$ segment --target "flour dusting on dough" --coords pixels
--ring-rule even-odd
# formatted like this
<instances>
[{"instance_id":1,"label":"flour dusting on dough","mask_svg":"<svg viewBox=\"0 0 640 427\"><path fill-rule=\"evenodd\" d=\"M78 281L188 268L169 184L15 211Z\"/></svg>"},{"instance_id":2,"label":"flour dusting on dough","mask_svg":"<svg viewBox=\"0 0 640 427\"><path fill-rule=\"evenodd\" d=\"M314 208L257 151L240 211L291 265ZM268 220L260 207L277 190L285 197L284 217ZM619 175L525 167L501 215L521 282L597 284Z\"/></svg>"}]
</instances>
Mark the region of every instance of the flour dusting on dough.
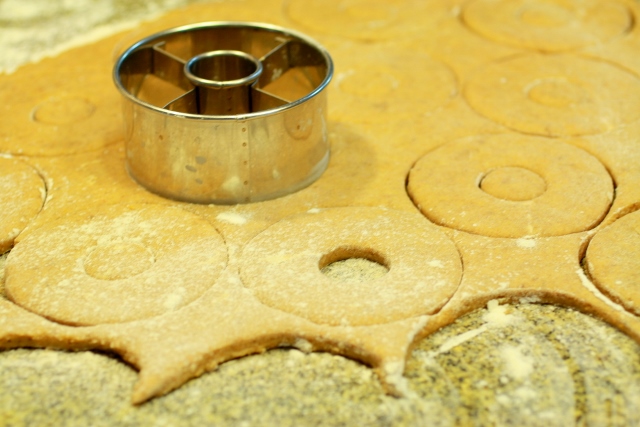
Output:
<instances>
[{"instance_id":1,"label":"flour dusting on dough","mask_svg":"<svg viewBox=\"0 0 640 427\"><path fill-rule=\"evenodd\" d=\"M220 221L236 225L242 225L247 222L247 218L240 214L233 212L222 212L216 216L216 219Z\"/></svg>"},{"instance_id":2,"label":"flour dusting on dough","mask_svg":"<svg viewBox=\"0 0 640 427\"><path fill-rule=\"evenodd\" d=\"M521 248L532 248L536 247L536 242L534 239L528 238L524 237L526 238L520 238L516 240L516 245Z\"/></svg>"}]
</instances>

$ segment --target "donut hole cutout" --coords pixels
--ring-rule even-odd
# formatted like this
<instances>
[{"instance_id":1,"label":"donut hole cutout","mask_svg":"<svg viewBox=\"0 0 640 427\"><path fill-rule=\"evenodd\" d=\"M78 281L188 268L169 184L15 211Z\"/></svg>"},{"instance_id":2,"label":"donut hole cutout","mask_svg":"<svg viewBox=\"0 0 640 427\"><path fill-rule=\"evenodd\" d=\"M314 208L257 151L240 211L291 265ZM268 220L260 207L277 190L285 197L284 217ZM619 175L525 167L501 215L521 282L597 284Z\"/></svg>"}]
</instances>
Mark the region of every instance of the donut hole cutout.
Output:
<instances>
[{"instance_id":1,"label":"donut hole cutout","mask_svg":"<svg viewBox=\"0 0 640 427\"><path fill-rule=\"evenodd\" d=\"M525 201L534 199L544 194L547 188L547 184L544 178L538 174L526 168L509 166L492 169L483 176L480 181L479 188L488 194L499 199L514 201Z\"/></svg>"},{"instance_id":2,"label":"donut hole cutout","mask_svg":"<svg viewBox=\"0 0 640 427\"><path fill-rule=\"evenodd\" d=\"M136 242L109 242L111 243L102 244L92 248L83 262L86 273L91 277L102 280L120 280L136 276L151 268L155 262L155 257L152 251L148 247Z\"/></svg>"},{"instance_id":3,"label":"donut hole cutout","mask_svg":"<svg viewBox=\"0 0 640 427\"><path fill-rule=\"evenodd\" d=\"M340 247L323 256L319 262L319 269L327 277L346 283L360 283L369 280L374 280L382 277L389 272L389 268L388 263L384 256L375 250L356 247Z\"/></svg>"},{"instance_id":4,"label":"donut hole cutout","mask_svg":"<svg viewBox=\"0 0 640 427\"><path fill-rule=\"evenodd\" d=\"M240 273L244 285L259 301L268 306L309 320L315 323L336 326L358 326L382 324L432 313L442 307L458 288L462 275L462 265L460 255L454 243L438 228L414 213L377 208L347 207L326 209L317 212L291 216L274 224L253 238L243 249ZM345 283L339 278L321 271L341 263L350 264L360 262L376 265L379 273Z\"/></svg>"}]
</instances>

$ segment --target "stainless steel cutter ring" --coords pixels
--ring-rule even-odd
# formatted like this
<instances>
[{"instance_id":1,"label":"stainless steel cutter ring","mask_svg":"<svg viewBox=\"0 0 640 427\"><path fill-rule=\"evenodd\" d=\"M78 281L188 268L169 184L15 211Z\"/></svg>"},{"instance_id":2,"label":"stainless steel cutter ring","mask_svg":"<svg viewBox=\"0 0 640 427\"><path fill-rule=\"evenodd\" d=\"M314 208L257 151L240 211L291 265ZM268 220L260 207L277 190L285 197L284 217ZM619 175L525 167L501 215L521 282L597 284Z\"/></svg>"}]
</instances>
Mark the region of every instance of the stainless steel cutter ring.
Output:
<instances>
[{"instance_id":1,"label":"stainless steel cutter ring","mask_svg":"<svg viewBox=\"0 0 640 427\"><path fill-rule=\"evenodd\" d=\"M134 44L121 55L114 68L114 82L123 95L127 167L131 177L151 191L172 199L200 203L246 203L279 197L296 191L314 182L325 171L329 158L329 146L326 121L326 88L332 78L333 64L330 56L318 43L299 33L271 25L239 22L210 22L181 27L157 33Z\"/></svg>"}]
</instances>

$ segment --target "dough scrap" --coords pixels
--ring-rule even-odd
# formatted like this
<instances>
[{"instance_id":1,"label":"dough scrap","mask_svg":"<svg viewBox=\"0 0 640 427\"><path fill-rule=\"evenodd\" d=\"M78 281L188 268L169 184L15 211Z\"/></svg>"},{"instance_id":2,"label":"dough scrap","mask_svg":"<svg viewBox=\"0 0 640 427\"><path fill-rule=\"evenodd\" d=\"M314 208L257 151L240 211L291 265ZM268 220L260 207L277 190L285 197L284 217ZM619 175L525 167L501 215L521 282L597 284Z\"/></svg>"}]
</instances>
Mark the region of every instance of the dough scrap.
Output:
<instances>
[{"instance_id":1,"label":"dough scrap","mask_svg":"<svg viewBox=\"0 0 640 427\"><path fill-rule=\"evenodd\" d=\"M525 133L546 136L576 136L603 133L640 118L640 78L611 63L568 54L558 55L532 54L516 56L489 65L470 78L464 90L465 97L473 109L482 115L512 129Z\"/></svg>"},{"instance_id":2,"label":"dough scrap","mask_svg":"<svg viewBox=\"0 0 640 427\"><path fill-rule=\"evenodd\" d=\"M609 0L475 0L466 6L463 13L464 22L473 30L484 37L505 44L548 52L555 52L567 50L607 41L630 30L634 22L634 17L630 10L621 2Z\"/></svg>"},{"instance_id":3,"label":"dough scrap","mask_svg":"<svg viewBox=\"0 0 640 427\"><path fill-rule=\"evenodd\" d=\"M90 325L125 322L144 319L176 310L190 303L213 285L226 264L227 257L225 244L218 232L205 220L176 207L153 205L114 205L70 216L61 221L48 224L34 231L16 245L7 258L5 290L8 298L17 304L40 315L61 323L75 325Z\"/></svg>"},{"instance_id":4,"label":"dough scrap","mask_svg":"<svg viewBox=\"0 0 640 427\"><path fill-rule=\"evenodd\" d=\"M36 170L22 161L17 159L0 157L0 211L1 215L0 226L0 254L4 253L12 247L17 236L40 211L43 205L46 195L46 188L42 179Z\"/></svg>"},{"instance_id":5,"label":"dough scrap","mask_svg":"<svg viewBox=\"0 0 640 427\"><path fill-rule=\"evenodd\" d=\"M264 304L305 318L319 324L356 326L380 324L432 313L444 305L456 290L461 278L462 268L456 246L442 232L414 214L384 209L351 207L330 209L289 217L275 224L254 238L244 249L241 276L245 285ZM320 270L333 262L349 258L366 258L386 266L390 270L384 276L370 281L344 283L323 275Z\"/></svg>"},{"instance_id":6,"label":"dough scrap","mask_svg":"<svg viewBox=\"0 0 640 427\"><path fill-rule=\"evenodd\" d=\"M558 236L588 230L596 226L608 211L613 199L613 182L605 167L593 156L578 148L561 141L517 134L504 134L465 138L450 142L428 153L417 162L409 173L407 190L414 202L427 218L438 224L476 234L495 237ZM482 184L485 178L489 179L496 172L504 175L503 179L491 183L489 192ZM541 194L541 180L545 183Z\"/></svg>"},{"instance_id":7,"label":"dough scrap","mask_svg":"<svg viewBox=\"0 0 640 427\"><path fill-rule=\"evenodd\" d=\"M618 303L636 315L640 315L640 253L640 210L623 217L597 233L590 242L586 255L586 267L595 285L604 293Z\"/></svg>"}]
</instances>

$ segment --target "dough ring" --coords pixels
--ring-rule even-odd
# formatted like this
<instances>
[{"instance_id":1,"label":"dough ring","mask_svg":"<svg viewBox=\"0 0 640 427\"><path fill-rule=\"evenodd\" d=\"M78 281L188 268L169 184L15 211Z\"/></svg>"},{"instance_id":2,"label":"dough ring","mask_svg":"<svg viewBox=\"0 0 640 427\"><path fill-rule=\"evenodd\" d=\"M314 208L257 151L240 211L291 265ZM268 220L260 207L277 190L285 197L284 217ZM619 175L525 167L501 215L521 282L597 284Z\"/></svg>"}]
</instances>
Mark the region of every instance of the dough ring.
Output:
<instances>
[{"instance_id":1,"label":"dough ring","mask_svg":"<svg viewBox=\"0 0 640 427\"><path fill-rule=\"evenodd\" d=\"M586 265L589 273L596 286L616 302L635 314L640 315L640 260L640 210L623 217L597 233L590 242L586 255Z\"/></svg>"},{"instance_id":2,"label":"dough ring","mask_svg":"<svg viewBox=\"0 0 640 427\"><path fill-rule=\"evenodd\" d=\"M333 90L340 92L340 96L333 96L332 108L337 117L360 121L379 121L380 114L384 114L387 118L394 117L403 118L420 117L445 105L459 93L456 79L452 71L444 64L431 58L427 55L415 52L397 51L381 57L377 50L368 54L361 52L358 61L342 72L341 77L337 78ZM420 84L415 83L415 70L421 70Z\"/></svg>"},{"instance_id":3,"label":"dough ring","mask_svg":"<svg viewBox=\"0 0 640 427\"><path fill-rule=\"evenodd\" d=\"M385 323L434 312L444 305L454 293L460 283L462 271L460 256L453 242L435 227L415 214L383 209L348 207L322 210L318 212L291 216L273 225L250 241L243 251L244 264L241 269L241 276L244 283L260 301L271 307L306 318L318 324L341 325L369 325ZM359 283L347 283L325 276L320 270L333 262L350 258L365 258L385 265L389 270L385 275L376 279Z\"/></svg>"},{"instance_id":4,"label":"dough ring","mask_svg":"<svg viewBox=\"0 0 640 427\"><path fill-rule=\"evenodd\" d=\"M526 133L548 136L572 136L602 133L640 118L640 79L624 70L606 62L570 55L542 55L537 54L513 57L490 65L471 78L463 93L473 109L487 118L513 129Z\"/></svg>"},{"instance_id":5,"label":"dough ring","mask_svg":"<svg viewBox=\"0 0 640 427\"><path fill-rule=\"evenodd\" d=\"M428 153L417 162L409 173L408 186L409 195L425 216L435 223L471 233L495 237L556 236L589 230L598 224L608 211L613 199L613 182L605 167L594 157L581 149L558 140L515 134L504 134L465 138L448 143Z\"/></svg>"},{"instance_id":6,"label":"dough ring","mask_svg":"<svg viewBox=\"0 0 640 427\"><path fill-rule=\"evenodd\" d=\"M218 275L226 266L227 254L223 239L212 225L202 218L178 208L155 205L113 205L94 212L79 214L60 223L46 225L36 230L18 243L9 255L6 265L6 293L11 300L29 310L58 322L74 325L90 325L124 322L148 318L181 308L196 299L214 284Z\"/></svg>"},{"instance_id":7,"label":"dough ring","mask_svg":"<svg viewBox=\"0 0 640 427\"><path fill-rule=\"evenodd\" d=\"M481 35L491 40L521 48L526 48L550 52L555 52L577 48L588 45L605 42L630 30L633 25L634 19L628 7L616 1L607 0L477 0L472 2L464 9L463 19L467 26Z\"/></svg>"},{"instance_id":8,"label":"dough ring","mask_svg":"<svg viewBox=\"0 0 640 427\"><path fill-rule=\"evenodd\" d=\"M36 170L20 160L0 157L0 210L2 217L0 224L0 254L4 253L13 246L15 238L40 211L45 200L46 192L45 184Z\"/></svg>"}]
</instances>

